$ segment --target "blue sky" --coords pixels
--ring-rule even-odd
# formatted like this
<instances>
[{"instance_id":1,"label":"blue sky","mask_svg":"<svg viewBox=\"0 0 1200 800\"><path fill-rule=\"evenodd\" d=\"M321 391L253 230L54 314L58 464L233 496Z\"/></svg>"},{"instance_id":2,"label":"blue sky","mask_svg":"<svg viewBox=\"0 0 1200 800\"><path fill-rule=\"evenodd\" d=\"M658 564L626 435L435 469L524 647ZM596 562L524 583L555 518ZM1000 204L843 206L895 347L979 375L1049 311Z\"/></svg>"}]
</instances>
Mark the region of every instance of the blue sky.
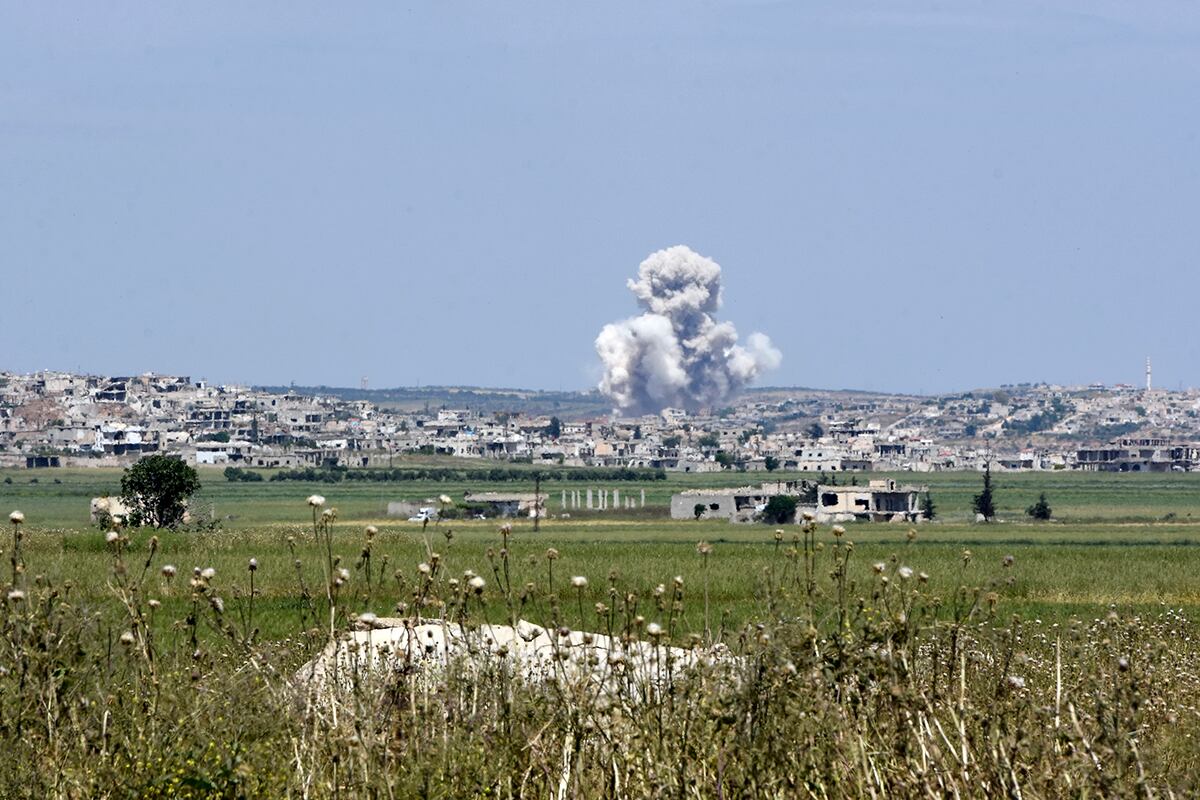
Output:
<instances>
[{"instance_id":1,"label":"blue sky","mask_svg":"<svg viewBox=\"0 0 1200 800\"><path fill-rule=\"evenodd\" d=\"M770 335L785 358L761 383L932 392L1019 381L1137 382L1150 354L1159 386L1200 385L1194 305L1200 288L1200 6L1186 2L893 2L787 2L395 4L0 4L0 326L0 368L183 373L216 381L393 385L447 383L582 389L600 377L592 342L604 323L637 313L624 282L649 252L681 242L721 263L725 281L723 319Z\"/></svg>"}]
</instances>

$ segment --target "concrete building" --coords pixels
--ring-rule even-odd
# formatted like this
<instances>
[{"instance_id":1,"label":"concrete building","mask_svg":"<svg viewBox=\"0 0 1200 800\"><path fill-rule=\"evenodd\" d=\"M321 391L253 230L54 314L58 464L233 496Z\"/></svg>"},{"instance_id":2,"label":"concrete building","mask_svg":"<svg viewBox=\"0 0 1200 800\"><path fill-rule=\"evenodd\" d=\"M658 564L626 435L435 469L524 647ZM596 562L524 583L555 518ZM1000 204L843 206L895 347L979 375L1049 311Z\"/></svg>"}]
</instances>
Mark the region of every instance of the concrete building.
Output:
<instances>
[{"instance_id":1,"label":"concrete building","mask_svg":"<svg viewBox=\"0 0 1200 800\"><path fill-rule=\"evenodd\" d=\"M917 521L923 517L917 500L924 487L898 484L893 480L871 480L867 486L819 486L817 490L817 522L846 521L853 519L876 521Z\"/></svg>"}]
</instances>

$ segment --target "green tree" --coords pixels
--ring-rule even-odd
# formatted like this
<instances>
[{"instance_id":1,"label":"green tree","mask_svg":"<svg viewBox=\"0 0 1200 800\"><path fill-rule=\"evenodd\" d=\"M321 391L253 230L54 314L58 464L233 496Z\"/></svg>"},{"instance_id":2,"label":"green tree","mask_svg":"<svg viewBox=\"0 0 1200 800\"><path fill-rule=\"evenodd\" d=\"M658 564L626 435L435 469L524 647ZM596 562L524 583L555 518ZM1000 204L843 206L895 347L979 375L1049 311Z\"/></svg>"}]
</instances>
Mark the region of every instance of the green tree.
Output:
<instances>
[{"instance_id":1,"label":"green tree","mask_svg":"<svg viewBox=\"0 0 1200 800\"><path fill-rule=\"evenodd\" d=\"M706 448L710 449L719 447L720 443L720 437L715 433L706 433L698 438L697 443L701 448Z\"/></svg>"},{"instance_id":2,"label":"green tree","mask_svg":"<svg viewBox=\"0 0 1200 800\"><path fill-rule=\"evenodd\" d=\"M556 416L552 416L549 424L547 428L547 433L550 438L556 440L561 437L562 427L561 420Z\"/></svg>"},{"instance_id":3,"label":"green tree","mask_svg":"<svg viewBox=\"0 0 1200 800\"><path fill-rule=\"evenodd\" d=\"M983 491L973 497L973 507L976 514L982 516L986 522L992 521L995 516L995 512L992 483L990 473L990 462L986 462L983 477Z\"/></svg>"},{"instance_id":4,"label":"green tree","mask_svg":"<svg viewBox=\"0 0 1200 800\"><path fill-rule=\"evenodd\" d=\"M809 437L813 439L820 439L824 434L824 430L818 422L813 422L806 430Z\"/></svg>"},{"instance_id":5,"label":"green tree","mask_svg":"<svg viewBox=\"0 0 1200 800\"><path fill-rule=\"evenodd\" d=\"M936 507L929 492L925 492L922 504L922 513L927 520L933 520L936 516Z\"/></svg>"},{"instance_id":6,"label":"green tree","mask_svg":"<svg viewBox=\"0 0 1200 800\"><path fill-rule=\"evenodd\" d=\"M134 525L148 524L158 528L174 528L182 521L186 511L188 498L201 488L196 470L178 458L164 455L152 455L141 459L126 470L121 480L121 500L130 510L130 523Z\"/></svg>"},{"instance_id":7,"label":"green tree","mask_svg":"<svg viewBox=\"0 0 1200 800\"><path fill-rule=\"evenodd\" d=\"M696 520L698 520L704 515L706 508L703 503L697 503L694 505L693 512Z\"/></svg>"},{"instance_id":8,"label":"green tree","mask_svg":"<svg viewBox=\"0 0 1200 800\"><path fill-rule=\"evenodd\" d=\"M735 461L734 455L726 451L723 450L716 452L715 459L724 469L729 469L734 465Z\"/></svg>"},{"instance_id":9,"label":"green tree","mask_svg":"<svg viewBox=\"0 0 1200 800\"><path fill-rule=\"evenodd\" d=\"M1037 502L1026 509L1027 515L1037 520L1046 521L1051 519L1052 515L1052 510L1047 501L1044 491L1040 496Z\"/></svg>"},{"instance_id":10,"label":"green tree","mask_svg":"<svg viewBox=\"0 0 1200 800\"><path fill-rule=\"evenodd\" d=\"M768 471L775 471L780 466L780 462L778 458L771 455L767 455L764 460L765 469Z\"/></svg>"},{"instance_id":11,"label":"green tree","mask_svg":"<svg viewBox=\"0 0 1200 800\"><path fill-rule=\"evenodd\" d=\"M787 524L794 521L798 499L795 495L775 495L770 498L762 513L762 521L771 524Z\"/></svg>"},{"instance_id":12,"label":"green tree","mask_svg":"<svg viewBox=\"0 0 1200 800\"><path fill-rule=\"evenodd\" d=\"M678 435L670 435L665 437L662 441L663 446L667 448L674 448L679 447L682 441L681 437Z\"/></svg>"}]
</instances>

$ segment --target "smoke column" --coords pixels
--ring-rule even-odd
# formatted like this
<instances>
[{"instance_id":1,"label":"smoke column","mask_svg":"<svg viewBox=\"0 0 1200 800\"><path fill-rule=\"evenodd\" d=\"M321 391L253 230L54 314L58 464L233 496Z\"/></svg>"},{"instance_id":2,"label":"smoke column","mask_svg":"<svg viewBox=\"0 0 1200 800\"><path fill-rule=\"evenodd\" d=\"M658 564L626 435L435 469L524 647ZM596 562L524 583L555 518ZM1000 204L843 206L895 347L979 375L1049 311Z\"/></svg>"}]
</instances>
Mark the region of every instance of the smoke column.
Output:
<instances>
[{"instance_id":1,"label":"smoke column","mask_svg":"<svg viewBox=\"0 0 1200 800\"><path fill-rule=\"evenodd\" d=\"M606 370L598 388L613 401L617 413L635 416L675 407L693 411L725 401L764 371L778 366L782 356L765 334L752 333L744 346L739 344L737 331L730 322L717 322L713 316L722 303L719 264L681 245L654 252L640 266L637 279L626 282L645 314L604 326L594 344Z\"/></svg>"}]
</instances>

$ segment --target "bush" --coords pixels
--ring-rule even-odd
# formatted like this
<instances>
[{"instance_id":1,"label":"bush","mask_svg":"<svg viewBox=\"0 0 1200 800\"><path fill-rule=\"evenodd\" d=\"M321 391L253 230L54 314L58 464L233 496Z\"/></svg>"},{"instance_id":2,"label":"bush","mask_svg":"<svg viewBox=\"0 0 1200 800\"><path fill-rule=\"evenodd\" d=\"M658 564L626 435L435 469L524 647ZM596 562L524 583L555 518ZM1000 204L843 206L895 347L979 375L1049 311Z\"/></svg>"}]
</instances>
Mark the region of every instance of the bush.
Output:
<instances>
[{"instance_id":1,"label":"bush","mask_svg":"<svg viewBox=\"0 0 1200 800\"><path fill-rule=\"evenodd\" d=\"M227 481L234 482L260 482L264 480L262 474L251 470L234 467L226 467L223 474Z\"/></svg>"},{"instance_id":2,"label":"bush","mask_svg":"<svg viewBox=\"0 0 1200 800\"><path fill-rule=\"evenodd\" d=\"M1026 509L1026 514L1036 520L1043 521L1049 521L1052 517L1052 510L1047 501L1045 493L1041 493L1038 501Z\"/></svg>"},{"instance_id":3,"label":"bush","mask_svg":"<svg viewBox=\"0 0 1200 800\"><path fill-rule=\"evenodd\" d=\"M762 521L771 524L788 524L794 521L798 501L798 497L787 495L775 495L769 499L761 515Z\"/></svg>"}]
</instances>

